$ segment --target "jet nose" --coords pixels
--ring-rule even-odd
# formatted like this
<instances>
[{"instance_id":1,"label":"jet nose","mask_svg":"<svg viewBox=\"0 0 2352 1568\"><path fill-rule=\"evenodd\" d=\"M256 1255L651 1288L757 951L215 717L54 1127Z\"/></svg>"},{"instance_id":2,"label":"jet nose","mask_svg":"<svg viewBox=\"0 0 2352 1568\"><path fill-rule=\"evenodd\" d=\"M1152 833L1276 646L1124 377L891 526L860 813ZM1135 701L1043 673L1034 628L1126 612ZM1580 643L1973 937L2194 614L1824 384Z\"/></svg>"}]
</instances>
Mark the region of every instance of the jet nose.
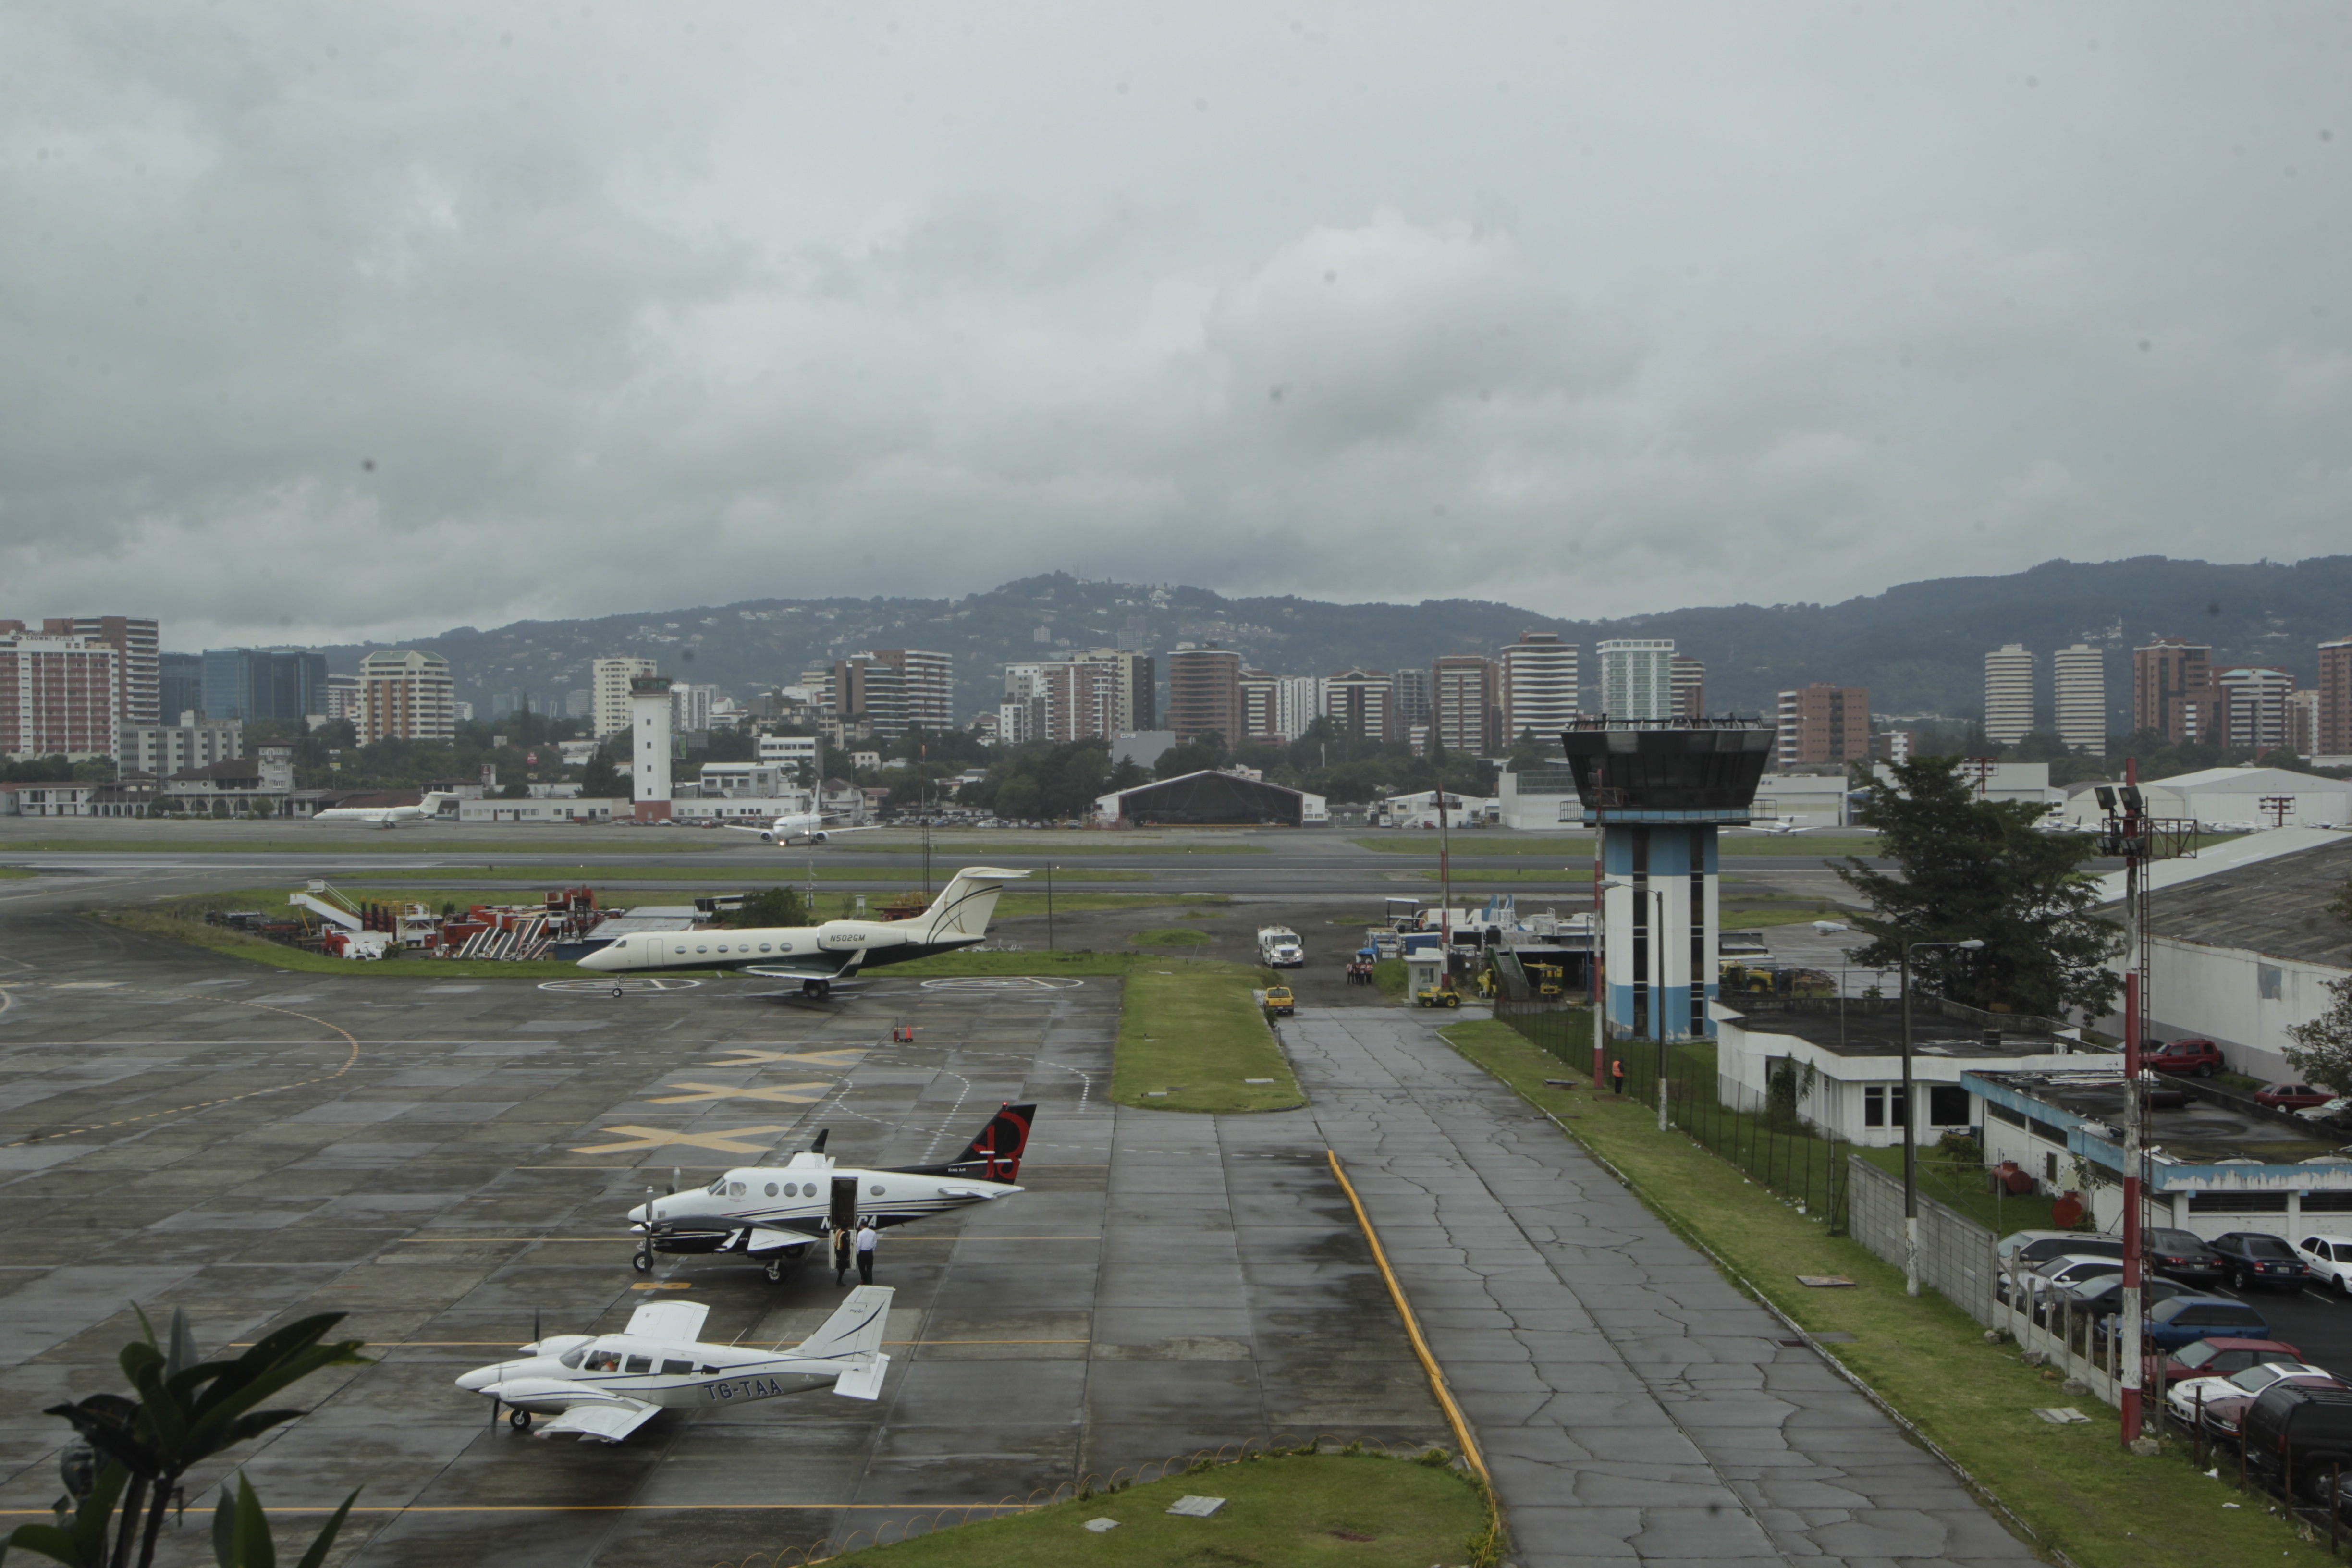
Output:
<instances>
[{"instance_id":1,"label":"jet nose","mask_svg":"<svg viewBox=\"0 0 2352 1568\"><path fill-rule=\"evenodd\" d=\"M584 955L577 961L578 966L591 971L606 971L616 967L618 955L614 952L613 945L609 944Z\"/></svg>"},{"instance_id":2,"label":"jet nose","mask_svg":"<svg viewBox=\"0 0 2352 1568\"><path fill-rule=\"evenodd\" d=\"M650 1205L640 1205L628 1211L625 1219L634 1226L646 1224L650 1217Z\"/></svg>"},{"instance_id":3,"label":"jet nose","mask_svg":"<svg viewBox=\"0 0 2352 1568\"><path fill-rule=\"evenodd\" d=\"M469 1392L478 1392L500 1381L501 1367L494 1365L474 1369L453 1380L457 1388Z\"/></svg>"}]
</instances>

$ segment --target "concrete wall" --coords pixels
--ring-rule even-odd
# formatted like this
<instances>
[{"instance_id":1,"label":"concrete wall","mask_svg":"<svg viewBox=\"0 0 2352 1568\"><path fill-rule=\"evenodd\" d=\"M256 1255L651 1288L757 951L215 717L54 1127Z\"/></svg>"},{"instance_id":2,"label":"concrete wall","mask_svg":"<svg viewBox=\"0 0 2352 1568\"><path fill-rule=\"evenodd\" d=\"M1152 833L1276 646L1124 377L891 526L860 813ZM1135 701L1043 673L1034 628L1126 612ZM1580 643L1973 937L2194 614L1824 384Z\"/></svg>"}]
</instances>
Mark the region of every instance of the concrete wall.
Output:
<instances>
[{"instance_id":1,"label":"concrete wall","mask_svg":"<svg viewBox=\"0 0 2352 1568\"><path fill-rule=\"evenodd\" d=\"M1994 1296L1993 1250L1997 1238L1990 1230L1924 1195L1919 1200L1921 1284L1940 1293L1981 1323L1991 1324L1998 1310ZM1899 1268L1904 1266L1906 1251L1905 1207L1902 1181L1858 1156L1849 1159L1847 1203L1848 1233L1876 1256Z\"/></svg>"}]
</instances>

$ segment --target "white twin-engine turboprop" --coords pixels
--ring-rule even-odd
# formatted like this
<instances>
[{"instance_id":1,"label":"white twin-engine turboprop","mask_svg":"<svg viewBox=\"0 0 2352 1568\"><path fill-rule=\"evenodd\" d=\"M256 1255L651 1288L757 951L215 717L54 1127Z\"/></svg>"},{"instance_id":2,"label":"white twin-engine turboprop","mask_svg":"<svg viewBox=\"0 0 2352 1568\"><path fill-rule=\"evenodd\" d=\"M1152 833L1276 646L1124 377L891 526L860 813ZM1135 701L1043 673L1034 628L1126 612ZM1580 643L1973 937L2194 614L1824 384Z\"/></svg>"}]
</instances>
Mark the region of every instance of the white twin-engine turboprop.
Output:
<instances>
[{"instance_id":1,"label":"white twin-engine turboprop","mask_svg":"<svg viewBox=\"0 0 2352 1568\"><path fill-rule=\"evenodd\" d=\"M404 822L433 819L440 816L442 803L458 799L452 792L425 793L418 805L383 807L338 807L317 812L308 819L312 822L352 823L390 829Z\"/></svg>"},{"instance_id":2,"label":"white twin-engine turboprop","mask_svg":"<svg viewBox=\"0 0 2352 1568\"><path fill-rule=\"evenodd\" d=\"M1027 877L1028 871L982 867L961 869L923 912L903 921L837 921L797 928L707 929L687 931L632 933L581 958L581 968L616 974L669 968L729 968L761 976L800 981L803 994L822 998L836 986L847 986L859 971L970 947L985 939L988 924L1004 882Z\"/></svg>"},{"instance_id":3,"label":"white twin-engine turboprop","mask_svg":"<svg viewBox=\"0 0 2352 1568\"><path fill-rule=\"evenodd\" d=\"M576 1434L583 1438L616 1444L663 1408L709 1408L764 1399L830 1384L838 1395L877 1399L890 1358L882 1350L893 1290L861 1285L813 1335L790 1350L764 1350L698 1342L709 1306L668 1301L639 1307L620 1334L552 1336L519 1347L524 1358L478 1368L458 1376L455 1385L510 1407L509 1426L529 1432L534 1415L551 1415L537 1435Z\"/></svg>"}]
</instances>

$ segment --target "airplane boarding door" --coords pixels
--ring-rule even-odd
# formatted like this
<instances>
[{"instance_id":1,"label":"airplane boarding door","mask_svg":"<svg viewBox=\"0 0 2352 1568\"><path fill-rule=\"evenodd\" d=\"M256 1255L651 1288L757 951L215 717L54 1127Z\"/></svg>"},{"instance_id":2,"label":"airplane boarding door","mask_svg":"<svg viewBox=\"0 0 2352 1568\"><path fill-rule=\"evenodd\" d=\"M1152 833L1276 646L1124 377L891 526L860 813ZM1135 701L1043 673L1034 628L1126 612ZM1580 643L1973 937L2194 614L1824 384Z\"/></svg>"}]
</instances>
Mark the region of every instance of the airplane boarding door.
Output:
<instances>
[{"instance_id":1,"label":"airplane boarding door","mask_svg":"<svg viewBox=\"0 0 2352 1568\"><path fill-rule=\"evenodd\" d=\"M857 1181L856 1177L836 1175L831 1179L829 1223L835 1231L855 1230L857 1221Z\"/></svg>"}]
</instances>

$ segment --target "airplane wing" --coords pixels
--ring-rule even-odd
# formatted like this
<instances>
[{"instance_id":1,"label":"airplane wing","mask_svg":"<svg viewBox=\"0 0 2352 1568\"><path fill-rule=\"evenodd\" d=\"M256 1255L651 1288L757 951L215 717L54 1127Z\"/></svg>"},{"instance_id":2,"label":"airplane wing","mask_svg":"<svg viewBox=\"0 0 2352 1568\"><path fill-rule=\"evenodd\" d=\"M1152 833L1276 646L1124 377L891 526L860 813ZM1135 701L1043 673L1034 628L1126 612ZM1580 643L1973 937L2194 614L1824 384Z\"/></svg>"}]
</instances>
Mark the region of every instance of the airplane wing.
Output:
<instances>
[{"instance_id":1,"label":"airplane wing","mask_svg":"<svg viewBox=\"0 0 2352 1568\"><path fill-rule=\"evenodd\" d=\"M636 1309L624 1331L627 1335L690 1344L698 1341L710 1307L705 1304L678 1301L647 1303Z\"/></svg>"},{"instance_id":2,"label":"airplane wing","mask_svg":"<svg viewBox=\"0 0 2352 1568\"><path fill-rule=\"evenodd\" d=\"M765 834L771 832L771 828L764 826L756 826L728 823L719 825L728 830L757 834Z\"/></svg>"},{"instance_id":3,"label":"airplane wing","mask_svg":"<svg viewBox=\"0 0 2352 1568\"><path fill-rule=\"evenodd\" d=\"M656 1414L659 1406L631 1399L615 1397L606 1402L576 1406L533 1428L535 1436L543 1438L565 1433L613 1444L622 1440Z\"/></svg>"}]
</instances>

